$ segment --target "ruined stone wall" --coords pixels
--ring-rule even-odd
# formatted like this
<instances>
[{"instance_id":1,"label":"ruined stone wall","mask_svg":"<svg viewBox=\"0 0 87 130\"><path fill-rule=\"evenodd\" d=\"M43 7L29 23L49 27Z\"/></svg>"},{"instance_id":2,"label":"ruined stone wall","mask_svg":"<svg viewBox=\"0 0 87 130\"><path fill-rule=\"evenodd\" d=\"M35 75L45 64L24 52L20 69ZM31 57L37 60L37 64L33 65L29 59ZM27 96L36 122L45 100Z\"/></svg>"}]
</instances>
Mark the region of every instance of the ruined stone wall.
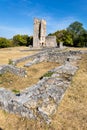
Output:
<instances>
[{"instance_id":1,"label":"ruined stone wall","mask_svg":"<svg viewBox=\"0 0 87 130\"><path fill-rule=\"evenodd\" d=\"M46 21L42 19L43 20L40 20L36 18L34 20L34 29L33 42L33 47L37 47L44 46L45 42L46 32Z\"/></svg>"},{"instance_id":2,"label":"ruined stone wall","mask_svg":"<svg viewBox=\"0 0 87 130\"><path fill-rule=\"evenodd\" d=\"M72 51L60 52L56 52L56 49L54 49L54 52L49 51L47 55L46 61L49 62L56 62L62 64L66 63L64 62L67 61L68 57L75 56L83 53L80 51Z\"/></svg>"},{"instance_id":3,"label":"ruined stone wall","mask_svg":"<svg viewBox=\"0 0 87 130\"><path fill-rule=\"evenodd\" d=\"M56 38L56 36L47 36L46 39L46 46L49 47L57 47Z\"/></svg>"},{"instance_id":4,"label":"ruined stone wall","mask_svg":"<svg viewBox=\"0 0 87 130\"><path fill-rule=\"evenodd\" d=\"M46 38L46 21L42 19L43 20L40 20L36 18L34 20L34 28L33 41L33 47L38 47L36 48L41 47L56 47L57 45L56 40L56 36L47 36Z\"/></svg>"},{"instance_id":5,"label":"ruined stone wall","mask_svg":"<svg viewBox=\"0 0 87 130\"><path fill-rule=\"evenodd\" d=\"M74 55L74 56L80 54L87 53L87 52L81 51L71 51L61 52L62 50L58 48L48 48L50 49L45 49L45 50L41 52L30 56L26 56L18 59L12 60L13 65L15 65L23 61L25 61L31 59L32 59L32 60L31 64L30 62L26 63L28 65L29 63L29 66L33 64L35 64L43 61L48 62L56 62L62 64L66 61L68 57Z\"/></svg>"},{"instance_id":6,"label":"ruined stone wall","mask_svg":"<svg viewBox=\"0 0 87 130\"><path fill-rule=\"evenodd\" d=\"M46 31L46 21L45 20L41 20L41 24L40 37L40 46L45 46L46 44L45 43Z\"/></svg>"},{"instance_id":7,"label":"ruined stone wall","mask_svg":"<svg viewBox=\"0 0 87 130\"><path fill-rule=\"evenodd\" d=\"M7 72L10 72L14 74L19 76L24 77L27 75L27 71L26 73L25 69L21 68L18 68L12 65L4 65L0 66L0 74L3 74Z\"/></svg>"},{"instance_id":8,"label":"ruined stone wall","mask_svg":"<svg viewBox=\"0 0 87 130\"><path fill-rule=\"evenodd\" d=\"M38 47L39 45L40 40L39 42L40 39L40 20L36 18L34 20L34 26L33 39L33 47Z\"/></svg>"},{"instance_id":9,"label":"ruined stone wall","mask_svg":"<svg viewBox=\"0 0 87 130\"><path fill-rule=\"evenodd\" d=\"M43 117L40 119L44 119L48 124L51 122L51 116L55 113L59 103L64 95L65 92L67 88L68 88L71 81L72 76L74 75L77 69L78 68L71 65L66 65L68 64L55 68L54 70L51 71L53 72L52 76L48 77L43 77L38 83L31 87L27 88L21 92L16 94L15 94L11 91L4 88L0 88L0 107L6 111L12 113L18 114L24 117L30 118L33 119L37 119L41 117ZM65 73L67 76L67 78L64 78Z\"/></svg>"},{"instance_id":10,"label":"ruined stone wall","mask_svg":"<svg viewBox=\"0 0 87 130\"><path fill-rule=\"evenodd\" d=\"M24 117L35 119L41 118L42 121L42 117L47 123L50 123L51 121L51 117L56 111L59 104L63 97L65 92L71 83L72 77L75 73L78 68L77 67L72 65L73 61L77 62L78 58L78 56L76 59L76 55L80 54L87 53L87 52L77 51L58 52L58 50L56 49L50 49L49 51L47 50L41 54L40 52L36 57L35 56L34 54L34 58L37 60L37 58L39 59L38 62L38 64L43 56L43 58L45 61L60 62L62 61L63 65L57 67L49 71L50 74L51 72L51 76L50 77L46 76L46 77L43 76L41 80L36 84L23 90L19 93L14 94L13 92L4 88L0 88L0 107L6 111L9 111L7 112L18 114ZM68 57L68 62L67 60Z\"/></svg>"}]
</instances>

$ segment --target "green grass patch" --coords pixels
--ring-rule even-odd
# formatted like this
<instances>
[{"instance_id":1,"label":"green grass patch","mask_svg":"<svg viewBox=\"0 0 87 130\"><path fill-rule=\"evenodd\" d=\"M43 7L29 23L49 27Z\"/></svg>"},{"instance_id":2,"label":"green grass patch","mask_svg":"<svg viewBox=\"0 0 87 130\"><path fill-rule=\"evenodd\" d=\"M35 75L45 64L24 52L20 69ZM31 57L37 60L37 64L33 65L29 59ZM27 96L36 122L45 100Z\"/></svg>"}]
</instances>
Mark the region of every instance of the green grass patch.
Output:
<instances>
[{"instance_id":1,"label":"green grass patch","mask_svg":"<svg viewBox=\"0 0 87 130\"><path fill-rule=\"evenodd\" d=\"M13 89L12 92L14 92L16 94L20 94L20 91L15 89Z\"/></svg>"},{"instance_id":2,"label":"green grass patch","mask_svg":"<svg viewBox=\"0 0 87 130\"><path fill-rule=\"evenodd\" d=\"M48 72L39 78L42 79L45 77L51 77L52 76L54 72L48 71L50 72Z\"/></svg>"},{"instance_id":3,"label":"green grass patch","mask_svg":"<svg viewBox=\"0 0 87 130\"><path fill-rule=\"evenodd\" d=\"M0 74L0 77L2 77L2 74Z\"/></svg>"},{"instance_id":4,"label":"green grass patch","mask_svg":"<svg viewBox=\"0 0 87 130\"><path fill-rule=\"evenodd\" d=\"M13 65L13 62L10 58L8 62L9 65Z\"/></svg>"},{"instance_id":5,"label":"green grass patch","mask_svg":"<svg viewBox=\"0 0 87 130\"><path fill-rule=\"evenodd\" d=\"M0 81L0 85L1 84L4 82Z\"/></svg>"}]
</instances>

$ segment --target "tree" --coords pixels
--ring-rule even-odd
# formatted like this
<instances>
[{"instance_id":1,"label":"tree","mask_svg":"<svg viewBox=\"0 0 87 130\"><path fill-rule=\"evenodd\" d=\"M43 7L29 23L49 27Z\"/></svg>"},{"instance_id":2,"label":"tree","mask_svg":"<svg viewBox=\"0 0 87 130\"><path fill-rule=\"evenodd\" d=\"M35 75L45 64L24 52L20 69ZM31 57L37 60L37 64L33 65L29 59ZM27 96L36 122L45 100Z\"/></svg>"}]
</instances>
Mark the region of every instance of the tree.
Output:
<instances>
[{"instance_id":1,"label":"tree","mask_svg":"<svg viewBox=\"0 0 87 130\"><path fill-rule=\"evenodd\" d=\"M15 46L26 46L33 45L33 37L32 36L24 35L18 35L20 34L13 36L13 42Z\"/></svg>"},{"instance_id":2,"label":"tree","mask_svg":"<svg viewBox=\"0 0 87 130\"><path fill-rule=\"evenodd\" d=\"M78 43L77 46L80 47L87 47L87 33L83 33L81 36L80 34L78 40L77 38L78 42L76 43Z\"/></svg>"},{"instance_id":3,"label":"tree","mask_svg":"<svg viewBox=\"0 0 87 130\"><path fill-rule=\"evenodd\" d=\"M0 48L10 47L11 45L11 41L5 38L1 37L0 38Z\"/></svg>"},{"instance_id":4,"label":"tree","mask_svg":"<svg viewBox=\"0 0 87 130\"><path fill-rule=\"evenodd\" d=\"M33 46L33 36L29 36L27 40L27 45L25 46L31 46L29 45Z\"/></svg>"},{"instance_id":5,"label":"tree","mask_svg":"<svg viewBox=\"0 0 87 130\"><path fill-rule=\"evenodd\" d=\"M66 30L62 30L58 31L54 32L56 33L50 34L48 35L55 35L56 36L57 44L58 45L61 43L59 42L63 42L64 45L68 46L72 46L73 44L73 42L71 34Z\"/></svg>"},{"instance_id":6,"label":"tree","mask_svg":"<svg viewBox=\"0 0 87 130\"><path fill-rule=\"evenodd\" d=\"M83 44L82 44L84 37L83 39L84 35L82 35L86 33L86 30L84 28L82 23L76 21L76 22L73 23L69 25L69 28L68 26L67 30L71 35L73 40L74 46L83 46ZM81 42L81 43L80 44L80 42Z\"/></svg>"},{"instance_id":7,"label":"tree","mask_svg":"<svg viewBox=\"0 0 87 130\"><path fill-rule=\"evenodd\" d=\"M28 35L18 35L20 34L13 36L13 41L14 45L19 46L26 46L27 44Z\"/></svg>"}]
</instances>

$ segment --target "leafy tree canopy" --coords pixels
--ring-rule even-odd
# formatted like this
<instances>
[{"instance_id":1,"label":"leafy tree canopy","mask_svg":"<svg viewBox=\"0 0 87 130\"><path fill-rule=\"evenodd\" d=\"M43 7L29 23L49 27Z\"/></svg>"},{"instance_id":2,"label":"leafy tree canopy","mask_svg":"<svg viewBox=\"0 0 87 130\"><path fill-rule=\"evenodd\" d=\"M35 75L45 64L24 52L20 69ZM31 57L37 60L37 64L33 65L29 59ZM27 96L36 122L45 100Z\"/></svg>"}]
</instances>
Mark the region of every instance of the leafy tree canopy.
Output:
<instances>
[{"instance_id":1,"label":"leafy tree canopy","mask_svg":"<svg viewBox=\"0 0 87 130\"><path fill-rule=\"evenodd\" d=\"M0 48L3 48L12 46L11 41L5 38L1 37L0 38Z\"/></svg>"},{"instance_id":2,"label":"leafy tree canopy","mask_svg":"<svg viewBox=\"0 0 87 130\"><path fill-rule=\"evenodd\" d=\"M81 45L81 47L86 45L87 40L86 42L87 37L86 39L87 35L86 36L87 32L84 28L82 23L76 21L76 22L73 23L69 25L69 28L68 26L67 30L72 36L73 41L73 45L76 46L80 47Z\"/></svg>"},{"instance_id":3,"label":"leafy tree canopy","mask_svg":"<svg viewBox=\"0 0 87 130\"><path fill-rule=\"evenodd\" d=\"M15 45L26 46L27 44L28 35L22 35L18 34L18 35L13 36L13 42Z\"/></svg>"},{"instance_id":4,"label":"leafy tree canopy","mask_svg":"<svg viewBox=\"0 0 87 130\"><path fill-rule=\"evenodd\" d=\"M76 21L76 22L73 23L69 25L69 28L68 26L67 31L73 35L73 37L77 37L75 36L83 34L86 30L84 28L82 23Z\"/></svg>"},{"instance_id":5,"label":"leafy tree canopy","mask_svg":"<svg viewBox=\"0 0 87 130\"><path fill-rule=\"evenodd\" d=\"M55 35L56 36L57 44L60 44L58 43L63 42L64 45L67 45L72 46L73 45L73 41L70 33L66 30L62 30L58 31L54 32L56 33L50 34L48 35Z\"/></svg>"}]
</instances>

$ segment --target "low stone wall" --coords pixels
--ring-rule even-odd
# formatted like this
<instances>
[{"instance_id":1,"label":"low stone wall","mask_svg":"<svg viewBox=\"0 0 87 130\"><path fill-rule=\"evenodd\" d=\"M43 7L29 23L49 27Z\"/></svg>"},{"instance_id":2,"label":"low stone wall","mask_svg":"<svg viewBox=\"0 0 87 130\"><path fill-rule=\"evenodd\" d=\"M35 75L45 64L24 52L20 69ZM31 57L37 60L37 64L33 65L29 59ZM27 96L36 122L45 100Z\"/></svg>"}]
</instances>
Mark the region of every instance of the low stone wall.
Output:
<instances>
[{"instance_id":1,"label":"low stone wall","mask_svg":"<svg viewBox=\"0 0 87 130\"><path fill-rule=\"evenodd\" d=\"M26 73L25 69L21 68L18 68L11 65L3 65L1 66L0 67L0 74L2 74L9 71L10 72L16 75L24 77L27 75L27 71Z\"/></svg>"},{"instance_id":2,"label":"low stone wall","mask_svg":"<svg viewBox=\"0 0 87 130\"><path fill-rule=\"evenodd\" d=\"M49 46L52 47L57 47L56 36L47 36L46 39L46 46L49 47Z\"/></svg>"},{"instance_id":3,"label":"low stone wall","mask_svg":"<svg viewBox=\"0 0 87 130\"><path fill-rule=\"evenodd\" d=\"M66 63L64 62L67 61L69 56L70 57L75 56L82 54L82 52L80 51L68 51L64 52L48 52L48 55L46 60L49 62L57 62L62 64Z\"/></svg>"},{"instance_id":4,"label":"low stone wall","mask_svg":"<svg viewBox=\"0 0 87 130\"><path fill-rule=\"evenodd\" d=\"M42 51L42 52L32 55L28 56L26 56L22 58L11 60L12 61L12 65L15 65L19 63L30 59L34 59L38 57L41 57L42 55L46 55L46 51Z\"/></svg>"},{"instance_id":5,"label":"low stone wall","mask_svg":"<svg viewBox=\"0 0 87 130\"><path fill-rule=\"evenodd\" d=\"M52 49L54 50L50 50L47 52L48 51L39 54L34 57L31 57L34 59L32 61L25 64L24 66L26 67L30 67L31 65L39 63L44 61L47 62L56 62L62 64L64 64L66 60L67 62L68 59L72 61L73 60L75 60L75 58L78 54L79 55L83 53L80 51L72 51L60 52L59 53L57 49Z\"/></svg>"},{"instance_id":6,"label":"low stone wall","mask_svg":"<svg viewBox=\"0 0 87 130\"><path fill-rule=\"evenodd\" d=\"M78 68L77 67L72 65L73 60L74 61L76 62L80 57L75 58L76 54L78 57L78 54L82 54L84 52L78 51L61 52L57 52L55 48L55 50L50 50L48 53L46 50L46 53L40 53L37 55L35 56L34 54L34 59L37 58L39 63L42 57L43 61L49 61L54 62L63 63L63 65L53 69L48 72L51 73L50 76L43 76L40 81L36 84L30 87L23 90L19 93L14 94L13 92L4 88L0 88L0 107L5 110L11 113L13 113L21 115L21 116L37 120L41 118L41 119L45 120L48 124L51 122L51 117L56 111L58 106L64 95L66 90L69 86L71 82L72 78L73 74L74 75ZM16 72L12 69L16 67L11 66L7 68L14 67L9 70L11 70L14 72ZM20 74L20 70L19 69L16 73L18 74L18 71ZM3 68L3 70L2 73L4 70Z\"/></svg>"},{"instance_id":7,"label":"low stone wall","mask_svg":"<svg viewBox=\"0 0 87 130\"><path fill-rule=\"evenodd\" d=\"M34 64L36 64L44 61L47 62L57 62L62 64L66 63L64 62L68 60L66 59L70 59L73 60L73 58L68 58L74 56L75 56L79 54L83 54L82 53L81 51L72 51L62 52L58 52L58 49L55 49L51 48L53 49L48 49L44 51L34 55L24 57L19 59L13 60L12 59L12 63L13 65L5 65L1 66L0 67L0 74L2 74L7 71L9 71L15 74L20 76L24 76L27 75L26 71L22 68L18 68L14 66L12 66L15 65L18 63L32 58L33 59L32 61L25 64L25 67L28 67Z\"/></svg>"},{"instance_id":8,"label":"low stone wall","mask_svg":"<svg viewBox=\"0 0 87 130\"><path fill-rule=\"evenodd\" d=\"M15 94L10 91L11 90L7 90L4 88L0 88L0 107L7 111L11 113L11 112L17 114L21 115L21 116L29 118L36 119L38 120L41 116L48 124L51 122L51 116L56 112L58 105L63 97L66 90L69 86L71 81L72 76L74 75L77 69L77 67L75 67L70 64L65 64L65 65L55 68L54 71L52 70L53 73L52 73L51 77L44 77L35 85L31 87L27 88L20 93L19 94Z\"/></svg>"},{"instance_id":9,"label":"low stone wall","mask_svg":"<svg viewBox=\"0 0 87 130\"><path fill-rule=\"evenodd\" d=\"M73 55L74 56L81 54L87 53L87 51L66 51L62 52L65 48L60 49L58 48L47 48L49 49L44 49L46 50L42 49L44 50L39 53L33 55L22 57L24 58L20 58L18 59L12 60L12 65L15 65L23 61L29 60L32 59L32 61L27 63L25 66L28 66L29 63L29 66L33 64L35 64L43 61L50 62L56 62L64 64L63 63L68 59L66 58Z\"/></svg>"},{"instance_id":10,"label":"low stone wall","mask_svg":"<svg viewBox=\"0 0 87 130\"><path fill-rule=\"evenodd\" d=\"M20 58L12 60L11 59L12 65L15 65L21 62L32 59L33 60L39 58L39 59L42 58L46 60L48 55L48 52L53 52L58 51L58 53L63 49L55 48L46 48L44 49L40 52L36 54L27 56Z\"/></svg>"}]
</instances>

